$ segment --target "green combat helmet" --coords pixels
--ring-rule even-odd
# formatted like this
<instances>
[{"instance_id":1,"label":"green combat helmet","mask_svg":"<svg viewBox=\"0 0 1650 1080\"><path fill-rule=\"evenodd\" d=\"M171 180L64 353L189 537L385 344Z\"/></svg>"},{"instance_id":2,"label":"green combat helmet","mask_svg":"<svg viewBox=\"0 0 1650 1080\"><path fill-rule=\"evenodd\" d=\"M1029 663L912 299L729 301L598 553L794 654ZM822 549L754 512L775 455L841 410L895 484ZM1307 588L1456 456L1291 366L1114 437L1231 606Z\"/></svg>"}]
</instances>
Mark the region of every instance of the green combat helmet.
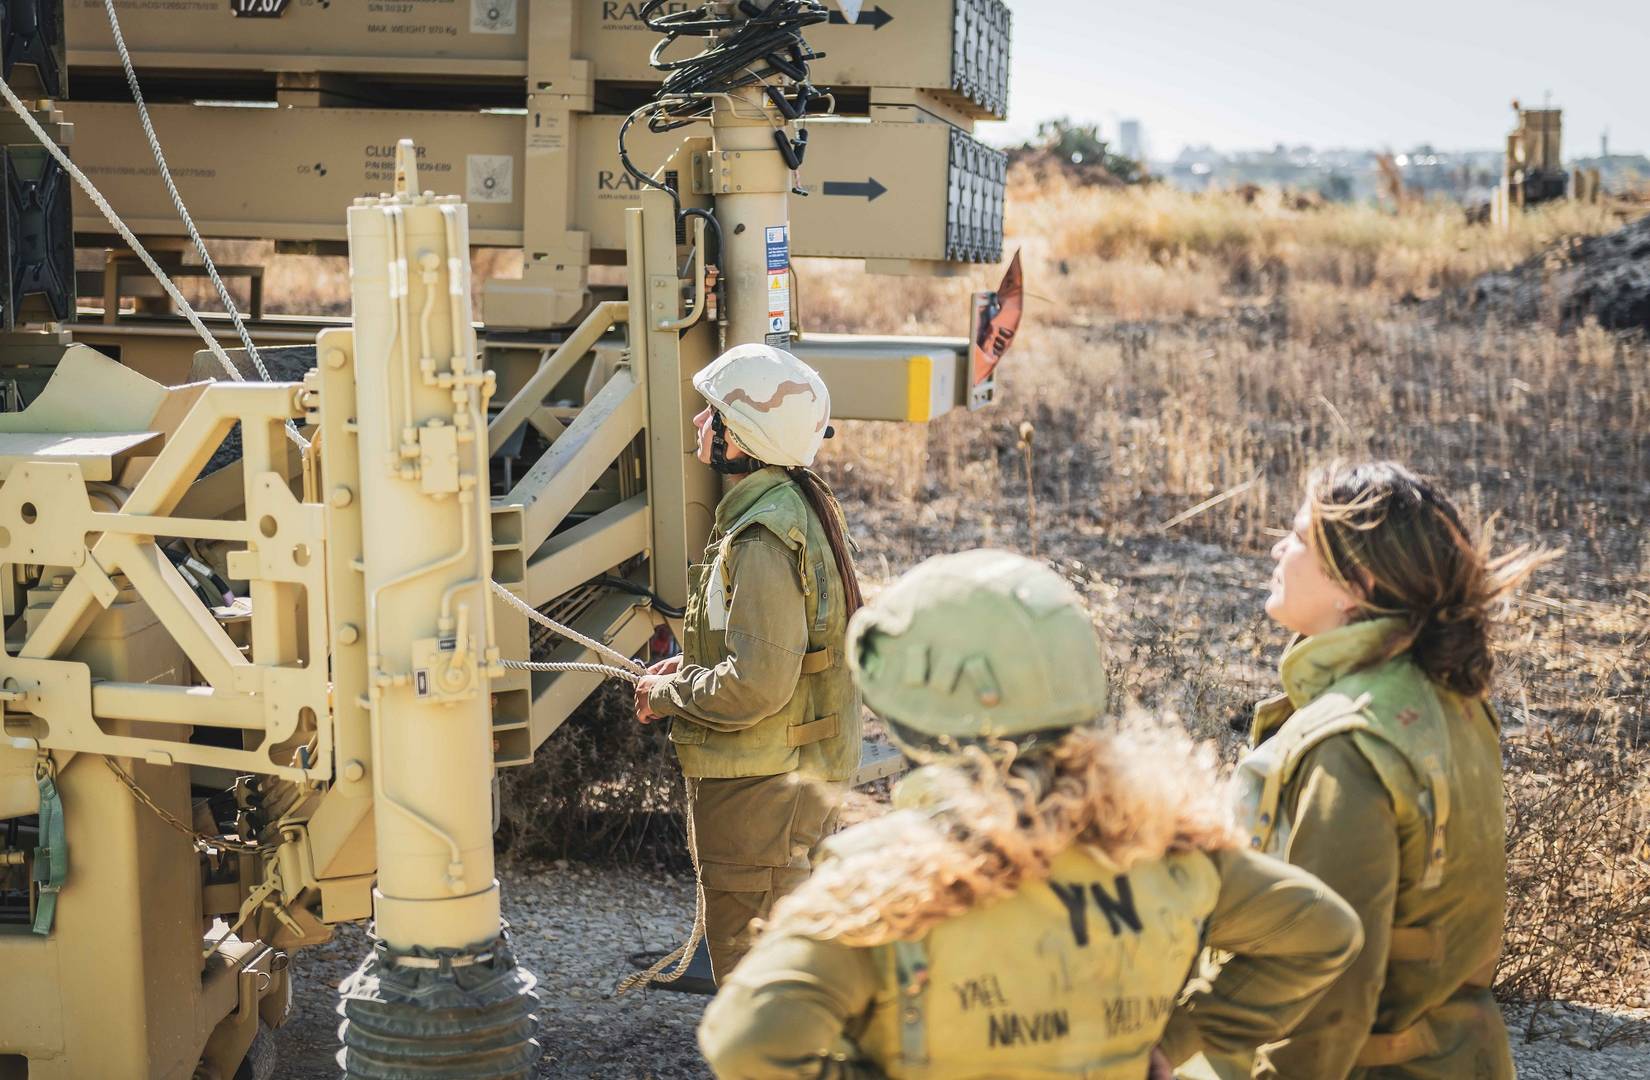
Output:
<instances>
[{"instance_id":1,"label":"green combat helmet","mask_svg":"<svg viewBox=\"0 0 1650 1080\"><path fill-rule=\"evenodd\" d=\"M1025 746L1038 732L1059 732L1094 720L1106 707L1108 693L1102 647L1073 587L1044 564L1005 551L978 550L928 559L890 586L852 618L847 643L850 668L867 706L890 723L901 744L1007 738Z\"/></svg>"}]
</instances>

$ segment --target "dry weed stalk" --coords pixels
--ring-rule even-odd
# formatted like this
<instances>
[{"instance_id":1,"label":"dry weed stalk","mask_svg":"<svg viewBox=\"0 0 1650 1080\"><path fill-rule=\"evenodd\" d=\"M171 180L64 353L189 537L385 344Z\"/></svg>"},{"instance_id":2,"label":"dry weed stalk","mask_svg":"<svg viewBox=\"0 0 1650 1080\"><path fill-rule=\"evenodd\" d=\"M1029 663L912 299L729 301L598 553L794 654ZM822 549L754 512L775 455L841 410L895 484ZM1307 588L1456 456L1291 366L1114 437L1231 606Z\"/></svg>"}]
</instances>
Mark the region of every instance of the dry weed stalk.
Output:
<instances>
[{"instance_id":1,"label":"dry weed stalk","mask_svg":"<svg viewBox=\"0 0 1650 1080\"><path fill-rule=\"evenodd\" d=\"M1029 422L1022 422L1019 427L1019 444L1024 462L1027 512L1030 544L1030 553L1033 558L1038 557L1037 505L1036 500L1034 461L1034 446L1035 426Z\"/></svg>"}]
</instances>

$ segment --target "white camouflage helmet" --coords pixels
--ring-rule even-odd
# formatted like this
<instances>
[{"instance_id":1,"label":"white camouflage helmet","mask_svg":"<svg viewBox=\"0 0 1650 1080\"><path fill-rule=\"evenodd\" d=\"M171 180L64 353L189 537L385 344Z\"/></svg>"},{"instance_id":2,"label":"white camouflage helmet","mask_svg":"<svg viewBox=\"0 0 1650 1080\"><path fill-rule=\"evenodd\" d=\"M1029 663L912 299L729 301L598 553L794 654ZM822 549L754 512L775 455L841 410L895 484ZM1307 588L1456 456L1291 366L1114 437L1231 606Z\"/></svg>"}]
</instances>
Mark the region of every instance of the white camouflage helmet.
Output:
<instances>
[{"instance_id":1,"label":"white camouflage helmet","mask_svg":"<svg viewBox=\"0 0 1650 1080\"><path fill-rule=\"evenodd\" d=\"M693 377L694 388L721 414L728 434L745 453L762 462L783 467L811 466L826 437L830 418L830 394L818 373L790 352L763 344L747 344L733 347Z\"/></svg>"}]
</instances>

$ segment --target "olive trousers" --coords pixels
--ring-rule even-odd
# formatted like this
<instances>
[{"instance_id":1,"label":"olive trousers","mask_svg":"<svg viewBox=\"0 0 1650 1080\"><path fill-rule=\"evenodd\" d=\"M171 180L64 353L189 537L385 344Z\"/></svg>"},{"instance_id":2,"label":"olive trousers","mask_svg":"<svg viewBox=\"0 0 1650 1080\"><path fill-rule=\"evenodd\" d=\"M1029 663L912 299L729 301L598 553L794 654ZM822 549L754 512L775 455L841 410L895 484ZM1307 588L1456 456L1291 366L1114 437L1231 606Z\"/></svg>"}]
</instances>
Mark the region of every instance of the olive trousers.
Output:
<instances>
[{"instance_id":1,"label":"olive trousers","mask_svg":"<svg viewBox=\"0 0 1650 1080\"><path fill-rule=\"evenodd\" d=\"M767 918L775 902L806 880L812 870L811 851L834 827L843 786L810 779L793 772L761 777L698 780L691 804L701 882L705 897L706 935L715 981L720 984L754 942L753 920Z\"/></svg>"}]
</instances>

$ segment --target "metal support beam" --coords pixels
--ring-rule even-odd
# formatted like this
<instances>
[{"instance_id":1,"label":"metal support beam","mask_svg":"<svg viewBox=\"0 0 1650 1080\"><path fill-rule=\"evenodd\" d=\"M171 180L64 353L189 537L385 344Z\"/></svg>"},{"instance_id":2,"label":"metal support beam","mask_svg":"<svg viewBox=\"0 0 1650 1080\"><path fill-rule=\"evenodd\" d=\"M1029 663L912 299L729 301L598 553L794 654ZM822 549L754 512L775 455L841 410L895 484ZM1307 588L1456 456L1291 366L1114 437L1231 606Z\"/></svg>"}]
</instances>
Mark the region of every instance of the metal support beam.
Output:
<instances>
[{"instance_id":1,"label":"metal support beam","mask_svg":"<svg viewBox=\"0 0 1650 1080\"><path fill-rule=\"evenodd\" d=\"M641 389L629 369L620 369L595 396L564 433L504 498L494 502L523 507L522 549L532 551L542 544L644 426L644 413Z\"/></svg>"},{"instance_id":2,"label":"metal support beam","mask_svg":"<svg viewBox=\"0 0 1650 1080\"><path fill-rule=\"evenodd\" d=\"M602 641L628 656L640 650L654 633L654 622L646 607L638 606L637 598L617 592L605 595L572 625L581 632ZM603 676L582 672L536 673L532 677L531 745L536 748L555 731L603 680ZM574 643L566 643L549 654L551 662L601 662L600 658Z\"/></svg>"},{"instance_id":3,"label":"metal support beam","mask_svg":"<svg viewBox=\"0 0 1650 1080\"><path fill-rule=\"evenodd\" d=\"M528 561L526 579L521 591L528 604L540 606L581 584L614 568L647 550L650 536L650 518L647 496L641 493L551 537Z\"/></svg>"},{"instance_id":4,"label":"metal support beam","mask_svg":"<svg viewBox=\"0 0 1650 1080\"><path fill-rule=\"evenodd\" d=\"M610 301L600 305L586 317L576 330L549 355L535 373L488 425L489 453L496 453L521 425L532 417L542 405L544 399L568 373L612 327L628 319L629 304L621 301Z\"/></svg>"}]
</instances>

